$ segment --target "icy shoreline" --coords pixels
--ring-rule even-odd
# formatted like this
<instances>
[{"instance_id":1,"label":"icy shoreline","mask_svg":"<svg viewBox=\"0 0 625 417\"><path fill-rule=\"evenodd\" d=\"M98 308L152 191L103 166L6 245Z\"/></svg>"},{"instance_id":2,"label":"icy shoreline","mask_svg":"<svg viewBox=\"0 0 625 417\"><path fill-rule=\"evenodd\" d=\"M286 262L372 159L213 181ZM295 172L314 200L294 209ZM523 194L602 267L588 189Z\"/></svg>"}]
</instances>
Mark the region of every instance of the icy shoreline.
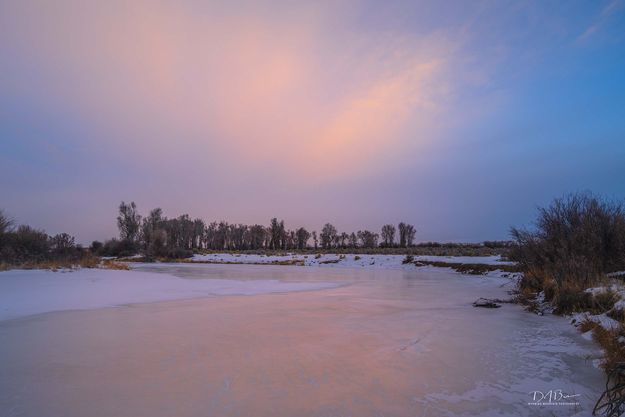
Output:
<instances>
[{"instance_id":1,"label":"icy shoreline","mask_svg":"<svg viewBox=\"0 0 625 417\"><path fill-rule=\"evenodd\" d=\"M46 270L12 270L0 272L0 321L55 311L91 309L131 304L226 295L250 295L285 292L319 290L344 285L333 282L312 282L284 281L272 278L248 281L215 278L192 280L158 272L131 270L86 269L56 271ZM193 256L191 262L254 265L299 265L308 267L407 270L435 271L445 269L432 266L417 266L411 263L404 265L405 255L343 255L335 254L313 255L291 254L280 256L217 253ZM459 264L466 263L492 265L509 265L498 256L478 257L415 256L413 260ZM491 278L500 278L505 274L492 270L486 275Z\"/></svg>"},{"instance_id":2,"label":"icy shoreline","mask_svg":"<svg viewBox=\"0 0 625 417\"><path fill-rule=\"evenodd\" d=\"M128 270L90 269L55 272L50 270L13 270L0 272L0 321L56 311L92 309L130 304L227 295L250 295L274 293L316 290L336 287L340 284L325 282L284 282L273 279L247 281L224 279L214 279L194 280L180 278L169 274Z\"/></svg>"}]
</instances>

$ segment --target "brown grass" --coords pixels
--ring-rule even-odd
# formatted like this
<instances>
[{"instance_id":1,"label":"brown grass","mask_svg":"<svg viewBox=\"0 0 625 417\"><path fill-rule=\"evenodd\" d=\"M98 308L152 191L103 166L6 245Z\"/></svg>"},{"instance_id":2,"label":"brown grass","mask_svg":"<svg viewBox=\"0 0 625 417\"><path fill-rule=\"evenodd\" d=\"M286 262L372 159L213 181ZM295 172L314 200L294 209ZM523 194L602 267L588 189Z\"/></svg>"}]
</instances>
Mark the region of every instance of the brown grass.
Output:
<instances>
[{"instance_id":1,"label":"brown grass","mask_svg":"<svg viewBox=\"0 0 625 417\"><path fill-rule=\"evenodd\" d=\"M120 270L130 270L129 264L112 260L103 260L101 264L101 268L105 269Z\"/></svg>"},{"instance_id":2,"label":"brown grass","mask_svg":"<svg viewBox=\"0 0 625 417\"><path fill-rule=\"evenodd\" d=\"M24 269L28 270L35 269L45 269L55 271L62 269L93 268L97 268L100 262L100 258L91 254L87 254L79 259L75 260L64 259L52 260L30 261L16 264L3 262L0 263L0 271L12 269Z\"/></svg>"},{"instance_id":3,"label":"brown grass","mask_svg":"<svg viewBox=\"0 0 625 417\"><path fill-rule=\"evenodd\" d=\"M428 265L438 267L442 267L454 269L455 271L463 274L476 275L483 275L492 271L502 271L511 273L520 271L516 265L509 265L505 264L499 265L475 264L471 263L452 263L437 261L429 261L419 260L412 263L418 266L423 266ZM402 263L410 263L405 260Z\"/></svg>"},{"instance_id":4,"label":"brown grass","mask_svg":"<svg viewBox=\"0 0 625 417\"><path fill-rule=\"evenodd\" d=\"M593 330L599 325L595 322L591 320L587 319L583 320L578 327L578 328L581 333L585 333L589 331Z\"/></svg>"},{"instance_id":5,"label":"brown grass","mask_svg":"<svg viewBox=\"0 0 625 417\"><path fill-rule=\"evenodd\" d=\"M607 372L614 368L616 364L621 363L625 360L625 345L618 341L619 337L623 336L623 332L622 328L611 330L606 329L598 325L597 325L592 329L593 340L601 346L604 352L604 357L601 365Z\"/></svg>"}]
</instances>

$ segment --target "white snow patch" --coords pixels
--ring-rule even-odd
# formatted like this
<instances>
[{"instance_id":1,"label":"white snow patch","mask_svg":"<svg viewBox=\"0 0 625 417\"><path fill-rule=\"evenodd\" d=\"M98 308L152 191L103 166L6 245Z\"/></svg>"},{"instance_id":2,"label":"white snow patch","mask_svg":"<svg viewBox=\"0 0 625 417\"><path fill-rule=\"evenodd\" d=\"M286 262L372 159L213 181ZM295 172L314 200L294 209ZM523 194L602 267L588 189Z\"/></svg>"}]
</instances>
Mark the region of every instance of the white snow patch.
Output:
<instances>
[{"instance_id":1,"label":"white snow patch","mask_svg":"<svg viewBox=\"0 0 625 417\"><path fill-rule=\"evenodd\" d=\"M330 254L317 255L313 254L296 254L288 253L284 255L239 254L217 253L211 254L195 255L190 260L204 262L209 262L263 264L268 264L289 261L298 261L303 262L305 266L342 267L361 268L365 267L399 269L416 269L414 264L404 264L405 255L386 255ZM414 256L413 261L422 261L456 263L465 263L495 265L511 265L511 262L503 261L500 256L484 256L480 257L462 256Z\"/></svg>"},{"instance_id":2,"label":"white snow patch","mask_svg":"<svg viewBox=\"0 0 625 417\"><path fill-rule=\"evenodd\" d=\"M598 324L602 327L607 330L612 330L616 329L621 325L618 321L608 317L605 313L601 314L594 315L586 312L579 313L573 314L571 322L576 326L580 325L583 321L589 320L594 322Z\"/></svg>"}]
</instances>

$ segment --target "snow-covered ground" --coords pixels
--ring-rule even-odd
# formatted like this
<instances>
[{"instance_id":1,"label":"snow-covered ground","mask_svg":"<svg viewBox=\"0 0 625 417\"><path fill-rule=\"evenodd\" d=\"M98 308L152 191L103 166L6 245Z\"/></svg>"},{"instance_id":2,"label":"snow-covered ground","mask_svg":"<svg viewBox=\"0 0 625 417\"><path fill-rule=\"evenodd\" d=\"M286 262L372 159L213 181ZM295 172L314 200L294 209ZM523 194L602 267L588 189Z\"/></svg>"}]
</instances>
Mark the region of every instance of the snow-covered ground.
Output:
<instances>
[{"instance_id":1,"label":"snow-covered ground","mask_svg":"<svg viewBox=\"0 0 625 417\"><path fill-rule=\"evenodd\" d=\"M315 282L285 282L274 279L252 280L210 279L197 280L181 278L173 275L152 272L100 269L79 269L73 271L55 272L48 270L13 270L0 272L0 320L9 319L48 312L66 310L90 309L136 303L140 303L221 295L248 295L321 289L336 287L337 283Z\"/></svg>"},{"instance_id":2,"label":"snow-covered ground","mask_svg":"<svg viewBox=\"0 0 625 417\"><path fill-rule=\"evenodd\" d=\"M611 310L607 312L599 314L593 314L589 312L584 312L576 313L571 316L571 323L577 326L587 320L594 322L607 330L615 330L622 326L620 322L608 316L608 313L615 311L621 311L625 310L625 287L621 282L615 281L612 285L608 285L590 288L586 289L585 291L594 295L609 291L615 294L617 300ZM588 339L592 339L592 331L589 331L583 334Z\"/></svg>"},{"instance_id":3,"label":"snow-covered ground","mask_svg":"<svg viewBox=\"0 0 625 417\"><path fill-rule=\"evenodd\" d=\"M266 264L297 261L302 262L304 266L344 267L362 267L415 269L415 265L403 264L406 255L383 255L379 254L369 255L344 254L346 255L330 254L317 255L289 254L281 256L273 255L269 256L256 254L245 254L213 253L212 254L194 255L190 260L198 262L213 262L255 264ZM413 256L414 261L422 261L456 263L484 264L491 265L508 265L512 263L503 261L500 256L471 257L467 256Z\"/></svg>"}]
</instances>

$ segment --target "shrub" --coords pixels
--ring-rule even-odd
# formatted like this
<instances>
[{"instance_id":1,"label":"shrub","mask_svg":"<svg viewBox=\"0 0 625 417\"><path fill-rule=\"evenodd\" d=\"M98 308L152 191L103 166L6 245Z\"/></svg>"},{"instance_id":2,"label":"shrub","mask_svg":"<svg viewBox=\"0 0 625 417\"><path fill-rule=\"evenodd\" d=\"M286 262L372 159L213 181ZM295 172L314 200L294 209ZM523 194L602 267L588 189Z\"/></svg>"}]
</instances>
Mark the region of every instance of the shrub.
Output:
<instances>
[{"instance_id":1,"label":"shrub","mask_svg":"<svg viewBox=\"0 0 625 417\"><path fill-rule=\"evenodd\" d=\"M572 194L563 198L557 199L548 207L539 209L539 214L533 231L512 228L511 233L514 241L508 256L512 261L516 261L524 272L524 276L519 285L521 290L545 291L546 298L555 302L559 312L566 312L585 302L586 295L574 294L595 285L606 273L625 269L625 209L622 203L603 200L590 194Z\"/></svg>"},{"instance_id":2,"label":"shrub","mask_svg":"<svg viewBox=\"0 0 625 417\"><path fill-rule=\"evenodd\" d=\"M189 258L193 256L193 251L191 250L180 248L172 248L166 252L166 256L167 258L176 259L180 259Z\"/></svg>"},{"instance_id":3,"label":"shrub","mask_svg":"<svg viewBox=\"0 0 625 417\"><path fill-rule=\"evenodd\" d=\"M10 263L22 263L28 261L39 262L50 258L51 245L48 236L45 232L35 229L25 225L21 225L13 232L3 234L2 245L0 249L0 259Z\"/></svg>"},{"instance_id":4,"label":"shrub","mask_svg":"<svg viewBox=\"0 0 625 417\"><path fill-rule=\"evenodd\" d=\"M90 246L89 249L93 254L99 254L103 246L103 243L99 241L95 240L97 241L93 241Z\"/></svg>"},{"instance_id":5,"label":"shrub","mask_svg":"<svg viewBox=\"0 0 625 417\"><path fill-rule=\"evenodd\" d=\"M135 255L137 252L137 246L134 242L127 240L118 240L114 238L106 241L100 251L100 255L104 256L125 257Z\"/></svg>"},{"instance_id":6,"label":"shrub","mask_svg":"<svg viewBox=\"0 0 625 417\"><path fill-rule=\"evenodd\" d=\"M509 258L526 267L535 267L557 273L556 279L561 282L569 272L576 271L578 276L585 275L591 277L596 274L622 270L625 266L625 209L622 203L605 201L588 194L574 194L555 200L549 207L540 209L535 232L513 228L511 232L514 242Z\"/></svg>"}]
</instances>

